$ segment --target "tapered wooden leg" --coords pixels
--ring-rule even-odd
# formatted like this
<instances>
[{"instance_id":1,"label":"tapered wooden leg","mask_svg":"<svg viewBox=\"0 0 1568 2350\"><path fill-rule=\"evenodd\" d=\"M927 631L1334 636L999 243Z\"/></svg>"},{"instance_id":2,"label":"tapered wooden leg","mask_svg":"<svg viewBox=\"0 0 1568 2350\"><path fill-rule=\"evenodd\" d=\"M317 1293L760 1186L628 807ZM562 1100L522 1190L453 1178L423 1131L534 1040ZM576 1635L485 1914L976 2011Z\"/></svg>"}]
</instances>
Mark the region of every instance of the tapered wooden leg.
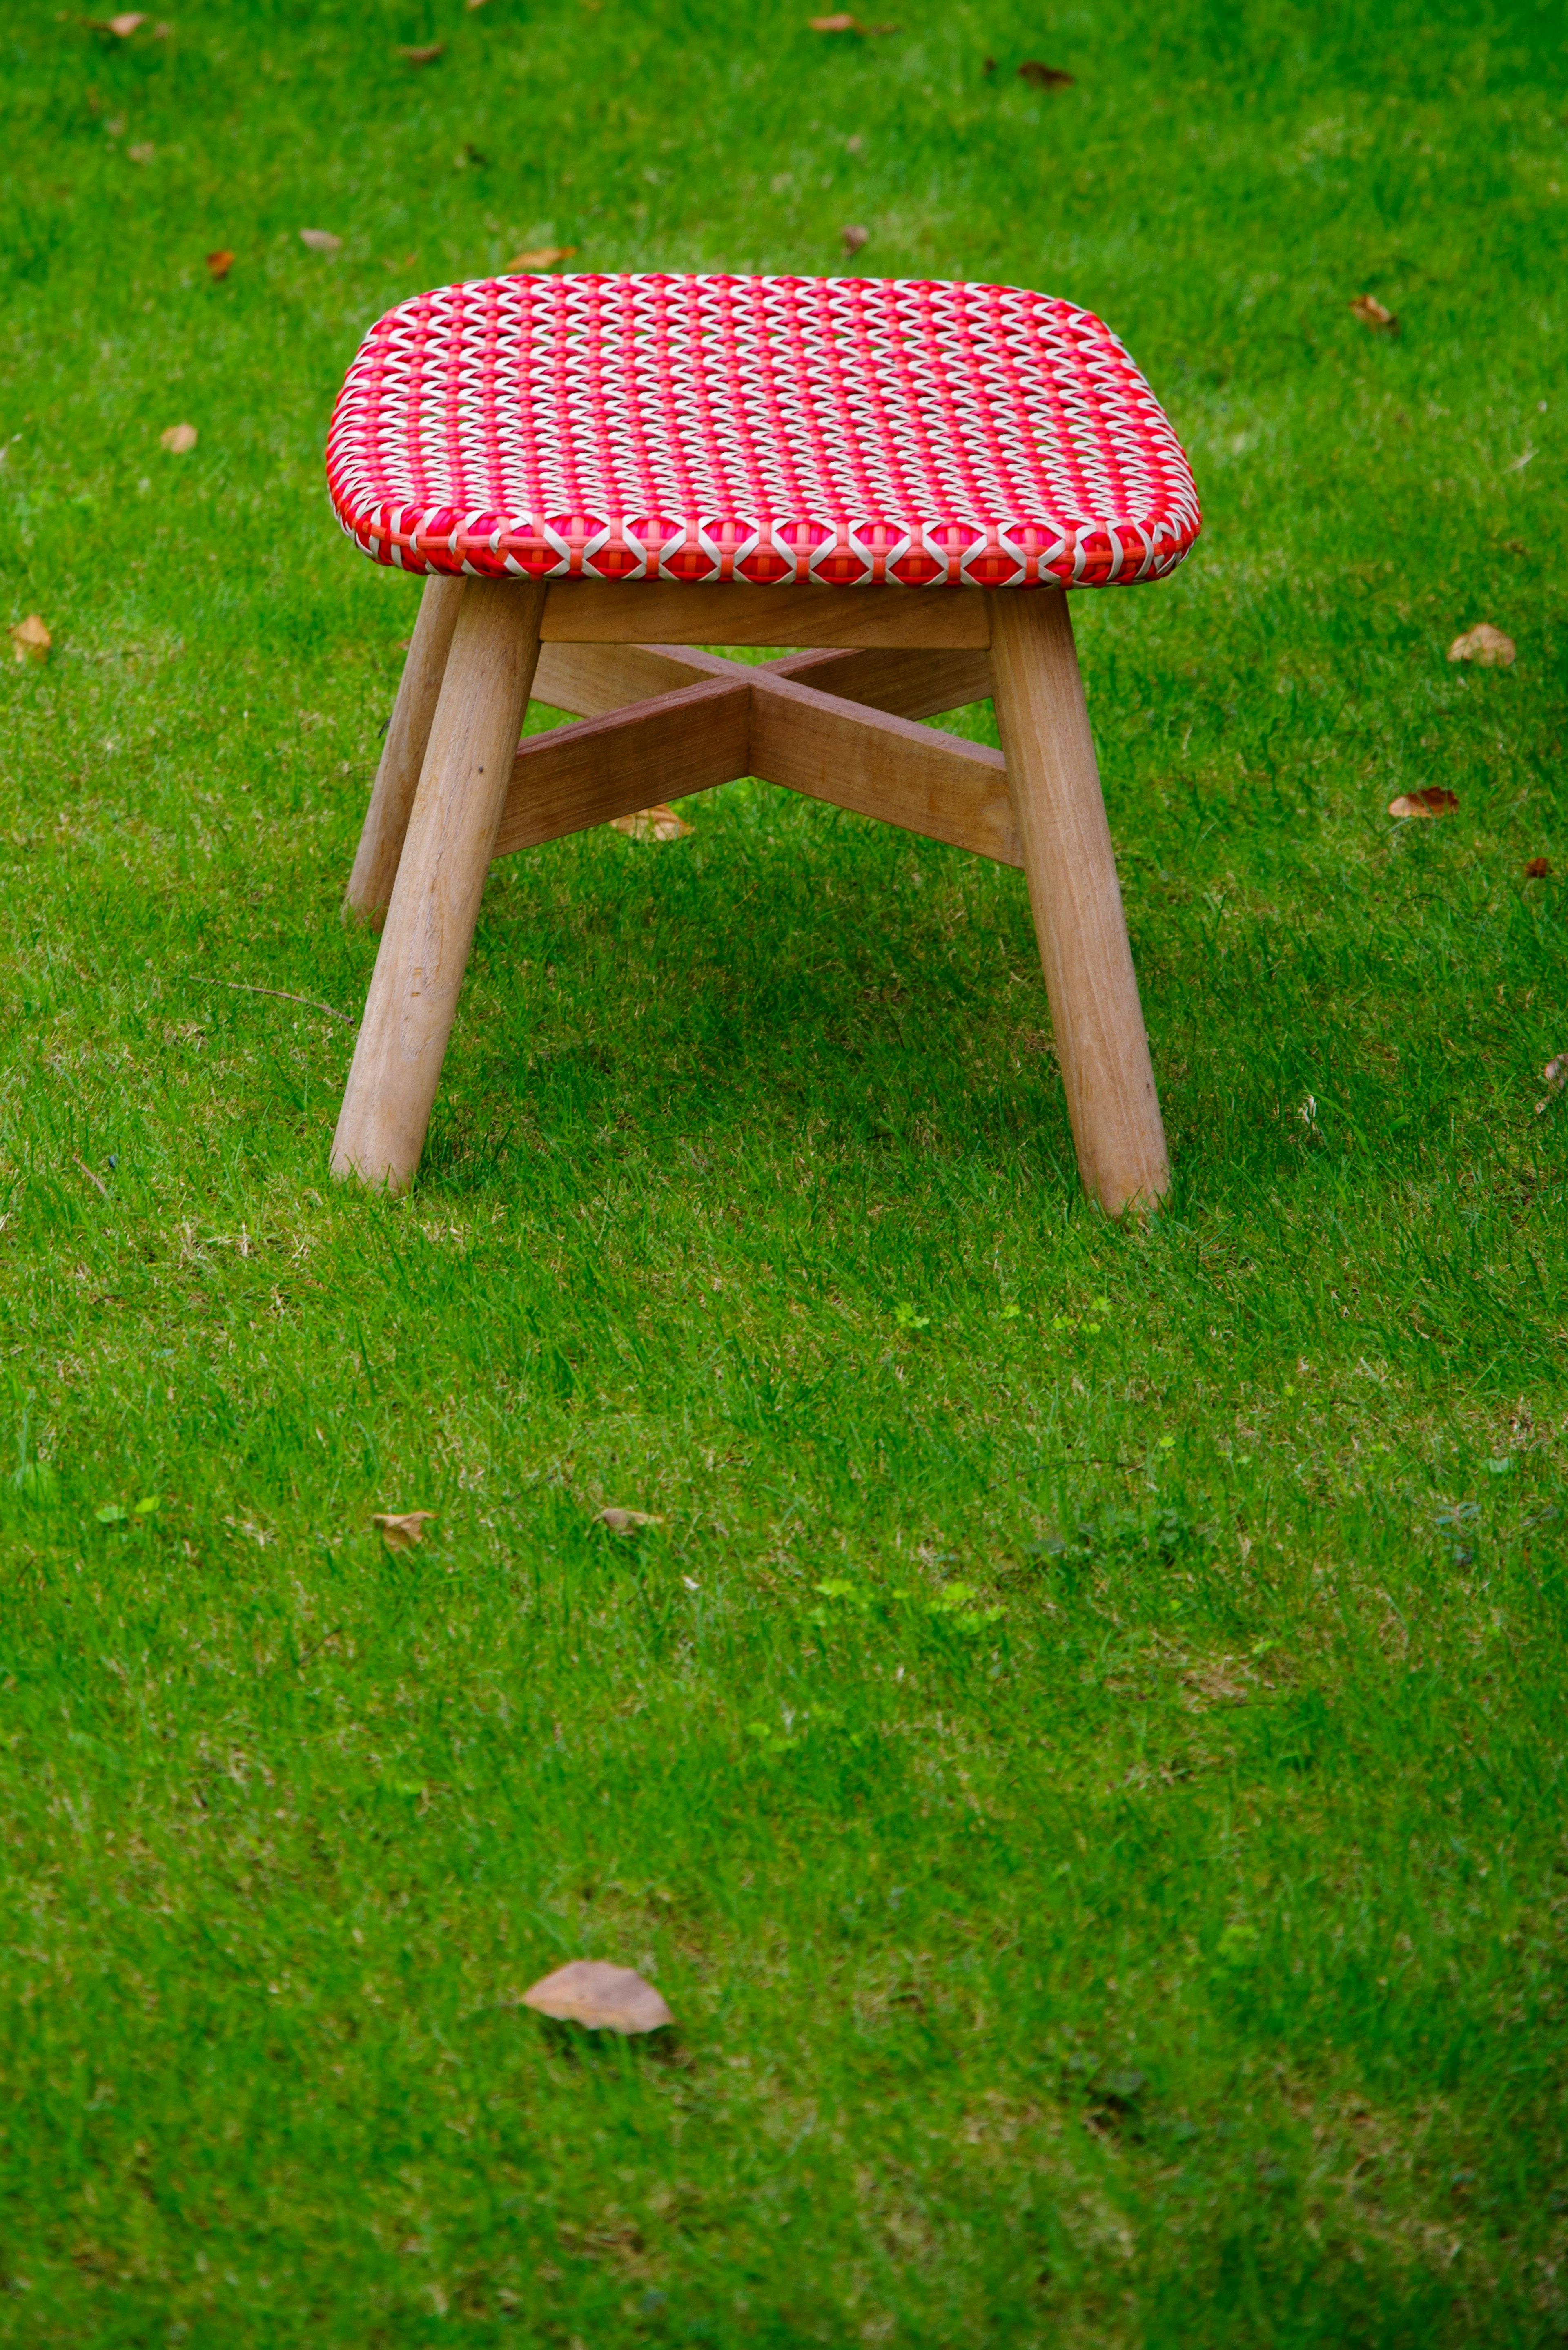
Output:
<instances>
[{"instance_id":1,"label":"tapered wooden leg","mask_svg":"<svg viewBox=\"0 0 1568 2350\"><path fill-rule=\"evenodd\" d=\"M466 579L432 574L427 578L344 902L343 916L379 929L390 900Z\"/></svg>"},{"instance_id":2,"label":"tapered wooden leg","mask_svg":"<svg viewBox=\"0 0 1568 2350\"><path fill-rule=\"evenodd\" d=\"M400 1192L410 1185L418 1165L505 799L538 655L545 588L512 580L470 580L465 588L337 1129L331 1161L334 1172Z\"/></svg>"},{"instance_id":3,"label":"tapered wooden leg","mask_svg":"<svg viewBox=\"0 0 1568 2350\"><path fill-rule=\"evenodd\" d=\"M1135 1204L1152 1207L1169 1187L1166 1145L1065 593L1043 589L992 593L991 653L994 702L1081 1176L1086 1191L1112 1216Z\"/></svg>"}]
</instances>

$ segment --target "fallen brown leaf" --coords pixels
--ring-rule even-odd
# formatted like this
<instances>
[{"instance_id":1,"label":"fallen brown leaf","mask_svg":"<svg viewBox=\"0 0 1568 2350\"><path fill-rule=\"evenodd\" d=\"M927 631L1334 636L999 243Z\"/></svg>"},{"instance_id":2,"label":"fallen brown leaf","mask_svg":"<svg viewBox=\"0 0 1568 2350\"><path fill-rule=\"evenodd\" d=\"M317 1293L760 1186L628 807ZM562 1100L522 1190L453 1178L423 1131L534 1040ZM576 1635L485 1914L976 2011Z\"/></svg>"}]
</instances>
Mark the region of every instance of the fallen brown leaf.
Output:
<instances>
[{"instance_id":1,"label":"fallen brown leaf","mask_svg":"<svg viewBox=\"0 0 1568 2350\"><path fill-rule=\"evenodd\" d=\"M160 436L162 448L175 454L186 453L197 445L199 435L197 428L187 422L181 422L167 428Z\"/></svg>"},{"instance_id":2,"label":"fallen brown leaf","mask_svg":"<svg viewBox=\"0 0 1568 2350\"><path fill-rule=\"evenodd\" d=\"M128 160L140 166L150 166L155 161L156 151L154 145L150 142L139 142L129 147L126 151Z\"/></svg>"},{"instance_id":3,"label":"fallen brown leaf","mask_svg":"<svg viewBox=\"0 0 1568 2350\"><path fill-rule=\"evenodd\" d=\"M693 827L667 805L660 804L632 815L611 820L611 827L633 838L669 841L691 833Z\"/></svg>"},{"instance_id":4,"label":"fallen brown leaf","mask_svg":"<svg viewBox=\"0 0 1568 2350\"><path fill-rule=\"evenodd\" d=\"M445 45L442 41L417 46L400 45L398 53L411 67L421 67L434 62L441 57L444 51Z\"/></svg>"},{"instance_id":5,"label":"fallen brown leaf","mask_svg":"<svg viewBox=\"0 0 1568 2350\"><path fill-rule=\"evenodd\" d=\"M599 1961L576 1960L560 1967L522 1994L522 2003L555 2019L575 2022L591 2029L609 2029L627 2035L654 2031L672 2024L675 2018L659 1992L634 1970Z\"/></svg>"},{"instance_id":6,"label":"fallen brown leaf","mask_svg":"<svg viewBox=\"0 0 1568 2350\"><path fill-rule=\"evenodd\" d=\"M9 632L15 660L19 663L46 661L52 640L50 632L40 616L33 613L10 628Z\"/></svg>"},{"instance_id":7,"label":"fallen brown leaf","mask_svg":"<svg viewBox=\"0 0 1568 2350\"><path fill-rule=\"evenodd\" d=\"M1511 638L1490 623L1480 622L1456 639L1448 650L1449 661L1473 660L1484 666L1512 665L1516 656L1516 646Z\"/></svg>"},{"instance_id":8,"label":"fallen brown leaf","mask_svg":"<svg viewBox=\"0 0 1568 2350\"><path fill-rule=\"evenodd\" d=\"M842 241L846 254L851 256L857 253L867 243L870 232L866 226L858 224L846 224L841 232Z\"/></svg>"},{"instance_id":9,"label":"fallen brown leaf","mask_svg":"<svg viewBox=\"0 0 1568 2350\"><path fill-rule=\"evenodd\" d=\"M639 1510L618 1506L607 1506L597 1513L597 1520L614 1532L627 1532L664 1523L662 1516Z\"/></svg>"},{"instance_id":10,"label":"fallen brown leaf","mask_svg":"<svg viewBox=\"0 0 1568 2350\"><path fill-rule=\"evenodd\" d=\"M404 1513L375 1513L371 1523L381 1532L389 1548L395 1550L410 1549L422 1539L426 1525L435 1521L436 1514L428 1511L416 1511Z\"/></svg>"},{"instance_id":11,"label":"fallen brown leaf","mask_svg":"<svg viewBox=\"0 0 1568 2350\"><path fill-rule=\"evenodd\" d=\"M1535 1115L1540 1116L1549 1108L1552 1098L1560 1093L1568 1082L1568 1053L1554 1057L1545 1065L1542 1075L1548 1088L1548 1096L1535 1105Z\"/></svg>"},{"instance_id":12,"label":"fallen brown leaf","mask_svg":"<svg viewBox=\"0 0 1568 2350\"><path fill-rule=\"evenodd\" d=\"M852 33L862 37L876 37L896 34L899 27L894 23L869 23L859 20L848 13L838 12L807 20L809 28L823 34Z\"/></svg>"},{"instance_id":13,"label":"fallen brown leaf","mask_svg":"<svg viewBox=\"0 0 1568 2350\"><path fill-rule=\"evenodd\" d=\"M1400 327L1397 317L1374 296L1364 293L1353 298L1349 306L1353 313L1360 321L1370 328L1397 335Z\"/></svg>"},{"instance_id":14,"label":"fallen brown leaf","mask_svg":"<svg viewBox=\"0 0 1568 2350\"><path fill-rule=\"evenodd\" d=\"M527 273L550 269L565 259L576 254L579 248L573 246L549 246L524 251L516 255L507 265L507 274Z\"/></svg>"},{"instance_id":15,"label":"fallen brown leaf","mask_svg":"<svg viewBox=\"0 0 1568 2350\"><path fill-rule=\"evenodd\" d=\"M342 238L334 233L316 228L302 228L299 232L300 240L311 251L326 255L336 254L341 249Z\"/></svg>"},{"instance_id":16,"label":"fallen brown leaf","mask_svg":"<svg viewBox=\"0 0 1568 2350\"><path fill-rule=\"evenodd\" d=\"M1444 787L1427 787L1410 794L1401 795L1389 803L1387 814L1397 818L1435 818L1457 809L1459 804L1457 794Z\"/></svg>"},{"instance_id":17,"label":"fallen brown leaf","mask_svg":"<svg viewBox=\"0 0 1568 2350\"><path fill-rule=\"evenodd\" d=\"M1526 861L1523 870L1527 879L1545 879L1551 875L1552 868L1549 859L1544 857L1536 857Z\"/></svg>"},{"instance_id":18,"label":"fallen brown leaf","mask_svg":"<svg viewBox=\"0 0 1568 2350\"><path fill-rule=\"evenodd\" d=\"M144 13L127 12L117 15L107 21L108 29L120 38L128 38L148 20Z\"/></svg>"},{"instance_id":19,"label":"fallen brown leaf","mask_svg":"<svg viewBox=\"0 0 1568 2350\"><path fill-rule=\"evenodd\" d=\"M1017 69L1019 77L1033 87L1053 89L1074 86L1075 76L1038 60L1023 61Z\"/></svg>"},{"instance_id":20,"label":"fallen brown leaf","mask_svg":"<svg viewBox=\"0 0 1568 2350\"><path fill-rule=\"evenodd\" d=\"M227 276L234 260L234 254L227 249L219 249L206 255L205 262L213 282L220 282Z\"/></svg>"}]
</instances>

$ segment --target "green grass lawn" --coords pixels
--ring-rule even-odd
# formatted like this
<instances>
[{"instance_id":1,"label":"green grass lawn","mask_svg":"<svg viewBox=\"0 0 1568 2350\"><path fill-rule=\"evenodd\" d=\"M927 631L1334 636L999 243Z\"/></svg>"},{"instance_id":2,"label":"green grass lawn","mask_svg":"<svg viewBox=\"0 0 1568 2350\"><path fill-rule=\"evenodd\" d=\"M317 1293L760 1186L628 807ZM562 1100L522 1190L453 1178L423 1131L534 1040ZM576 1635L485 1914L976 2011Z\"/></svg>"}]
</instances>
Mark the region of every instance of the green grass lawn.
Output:
<instances>
[{"instance_id":1,"label":"green grass lawn","mask_svg":"<svg viewBox=\"0 0 1568 2350\"><path fill-rule=\"evenodd\" d=\"M1564 762L1568 26L1527 2L895 4L896 36L817 36L806 0L209 1L124 39L14 0L1 22L0 625L42 615L53 651L0 674L5 1024L0 1035L0 2340L69 2346L875 2345L908 2350L1533 2345L1567 2334L1564 1119L1541 1073L1568 1045ZM416 1193L396 1207L332 1185L327 1152L374 948L337 911L419 585L366 564L334 528L320 465L330 401L364 328L403 295L559 243L585 267L833 271L846 223L870 230L857 269L1013 281L1084 301L1127 338L1193 457L1206 536L1168 585L1078 598L1075 611L1176 1172L1168 1212L1124 1231L1082 1207L1021 876L751 784L688 804L692 836L661 847L600 831L497 867ZM675 2033L607 2045L516 2007L531 1980L577 1954L639 1966L675 2009ZM1517 640L1511 669L1450 665L1449 640L1483 619ZM1391 797L1435 783L1460 800L1439 822L1391 822ZM418 1551L387 1551L373 1511L437 1512ZM663 1520L618 1539L595 1521L607 1503ZM1365 292L1399 316L1396 338L1351 315ZM1076 77L1056 92L1017 78L1032 57Z\"/></svg>"}]
</instances>

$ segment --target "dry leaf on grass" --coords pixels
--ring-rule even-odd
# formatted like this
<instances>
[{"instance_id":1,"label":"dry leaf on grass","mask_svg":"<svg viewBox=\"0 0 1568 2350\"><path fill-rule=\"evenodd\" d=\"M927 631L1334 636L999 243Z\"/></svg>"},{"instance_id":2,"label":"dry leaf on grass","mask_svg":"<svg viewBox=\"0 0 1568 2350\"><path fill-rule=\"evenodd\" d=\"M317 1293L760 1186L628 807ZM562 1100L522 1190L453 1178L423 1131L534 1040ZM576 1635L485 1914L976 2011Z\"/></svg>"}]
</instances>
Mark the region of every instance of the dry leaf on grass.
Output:
<instances>
[{"instance_id":1,"label":"dry leaf on grass","mask_svg":"<svg viewBox=\"0 0 1568 2350\"><path fill-rule=\"evenodd\" d=\"M302 228L299 232L300 240L311 251L326 255L332 255L340 251L342 241L341 236L330 232L315 228Z\"/></svg>"},{"instance_id":2,"label":"dry leaf on grass","mask_svg":"<svg viewBox=\"0 0 1568 2350\"><path fill-rule=\"evenodd\" d=\"M128 160L140 166L149 166L154 161L156 151L154 145L150 142L140 142L130 146L126 151Z\"/></svg>"},{"instance_id":3,"label":"dry leaf on grass","mask_svg":"<svg viewBox=\"0 0 1568 2350\"><path fill-rule=\"evenodd\" d=\"M867 243L870 232L866 226L859 224L846 224L841 233L843 245L846 255L853 256Z\"/></svg>"},{"instance_id":4,"label":"dry leaf on grass","mask_svg":"<svg viewBox=\"0 0 1568 2350\"><path fill-rule=\"evenodd\" d=\"M628 1532L664 1523L662 1516L634 1509L611 1505L596 1513L597 1521L615 1532Z\"/></svg>"},{"instance_id":5,"label":"dry leaf on grass","mask_svg":"<svg viewBox=\"0 0 1568 2350\"><path fill-rule=\"evenodd\" d=\"M181 422L168 428L160 435L161 447L171 453L180 454L187 453L197 445L199 438L198 429L187 422Z\"/></svg>"},{"instance_id":6,"label":"dry leaf on grass","mask_svg":"<svg viewBox=\"0 0 1568 2350\"><path fill-rule=\"evenodd\" d=\"M437 42L422 45L400 45L398 53L410 67L421 67L437 61L444 52L445 43Z\"/></svg>"},{"instance_id":7,"label":"dry leaf on grass","mask_svg":"<svg viewBox=\"0 0 1568 2350\"><path fill-rule=\"evenodd\" d=\"M1543 856L1531 858L1524 865L1524 876L1529 879L1546 879L1551 875L1552 868L1549 859Z\"/></svg>"},{"instance_id":8,"label":"dry leaf on grass","mask_svg":"<svg viewBox=\"0 0 1568 2350\"><path fill-rule=\"evenodd\" d=\"M1512 665L1516 656L1515 641L1490 623L1481 622L1458 637L1448 649L1449 661L1473 660L1484 666Z\"/></svg>"},{"instance_id":9,"label":"dry leaf on grass","mask_svg":"<svg viewBox=\"0 0 1568 2350\"><path fill-rule=\"evenodd\" d=\"M631 837L641 840L670 841L691 833L692 827L685 821L668 805L660 804L628 816L610 820L611 827Z\"/></svg>"},{"instance_id":10,"label":"dry leaf on grass","mask_svg":"<svg viewBox=\"0 0 1568 2350\"><path fill-rule=\"evenodd\" d=\"M380 1531L389 1547L394 1550L407 1550L423 1539L425 1525L435 1522L436 1513L422 1510L403 1513L375 1513L371 1523Z\"/></svg>"},{"instance_id":11,"label":"dry leaf on grass","mask_svg":"<svg viewBox=\"0 0 1568 2350\"><path fill-rule=\"evenodd\" d=\"M117 15L104 22L103 27L122 39L130 37L148 20L144 13L127 12Z\"/></svg>"},{"instance_id":12,"label":"dry leaf on grass","mask_svg":"<svg viewBox=\"0 0 1568 2350\"><path fill-rule=\"evenodd\" d=\"M851 33L863 37L875 37L895 34L899 29L896 24L887 22L876 23L862 22L848 13L838 12L807 20L809 28L823 34Z\"/></svg>"},{"instance_id":13,"label":"dry leaf on grass","mask_svg":"<svg viewBox=\"0 0 1568 2350\"><path fill-rule=\"evenodd\" d=\"M574 2022L591 2029L609 2029L627 2035L654 2031L673 2024L673 2014L658 1991L635 1971L599 1961L579 1960L566 1963L535 1983L522 1995L522 2003L555 2019Z\"/></svg>"},{"instance_id":14,"label":"dry leaf on grass","mask_svg":"<svg viewBox=\"0 0 1568 2350\"><path fill-rule=\"evenodd\" d=\"M507 266L507 274L524 273L549 270L560 262L576 254L579 248L573 246L548 246L524 251L514 257Z\"/></svg>"},{"instance_id":15,"label":"dry leaf on grass","mask_svg":"<svg viewBox=\"0 0 1568 2350\"><path fill-rule=\"evenodd\" d=\"M46 660L52 640L49 630L40 616L35 613L12 626L9 632L15 660L20 663Z\"/></svg>"},{"instance_id":16,"label":"dry leaf on grass","mask_svg":"<svg viewBox=\"0 0 1568 2350\"><path fill-rule=\"evenodd\" d=\"M1073 86L1075 78L1071 74L1039 60L1031 59L1023 61L1018 68L1018 76L1033 87L1053 89Z\"/></svg>"},{"instance_id":17,"label":"dry leaf on grass","mask_svg":"<svg viewBox=\"0 0 1568 2350\"><path fill-rule=\"evenodd\" d=\"M1349 307L1353 313L1363 324L1375 330L1397 334L1400 328L1397 317L1375 297L1368 294L1363 294L1352 298Z\"/></svg>"},{"instance_id":18,"label":"dry leaf on grass","mask_svg":"<svg viewBox=\"0 0 1568 2350\"><path fill-rule=\"evenodd\" d=\"M1388 804L1388 814L1395 818L1435 818L1456 810L1459 805L1458 795L1445 787L1427 787L1412 793L1399 795Z\"/></svg>"},{"instance_id":19,"label":"dry leaf on grass","mask_svg":"<svg viewBox=\"0 0 1568 2350\"><path fill-rule=\"evenodd\" d=\"M219 249L205 255L205 264L214 283L226 278L235 257L232 250Z\"/></svg>"},{"instance_id":20,"label":"dry leaf on grass","mask_svg":"<svg viewBox=\"0 0 1568 2350\"><path fill-rule=\"evenodd\" d=\"M1542 1075L1548 1088L1547 1097L1536 1104L1535 1113L1538 1117L1549 1109L1552 1098L1562 1091L1568 1079L1568 1053L1554 1057L1545 1065Z\"/></svg>"}]
</instances>

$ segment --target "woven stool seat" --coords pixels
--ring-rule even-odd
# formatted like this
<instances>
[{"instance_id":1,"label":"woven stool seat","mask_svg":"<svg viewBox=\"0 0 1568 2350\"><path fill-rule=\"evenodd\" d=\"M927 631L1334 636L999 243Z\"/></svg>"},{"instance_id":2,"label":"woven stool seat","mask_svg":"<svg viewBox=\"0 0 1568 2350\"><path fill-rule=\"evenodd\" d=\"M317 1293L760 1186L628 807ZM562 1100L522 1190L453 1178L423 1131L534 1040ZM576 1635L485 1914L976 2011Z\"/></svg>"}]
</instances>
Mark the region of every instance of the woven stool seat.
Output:
<instances>
[{"instance_id":1,"label":"woven stool seat","mask_svg":"<svg viewBox=\"0 0 1568 2350\"><path fill-rule=\"evenodd\" d=\"M409 570L532 579L997 588L1128 583L1164 577L1187 555L1200 522L1188 463L1158 401L1116 336L1095 316L1065 301L1011 287L961 282L587 274L485 279L438 288L399 304L370 330L348 372L333 417L327 456L331 498L344 529L377 561Z\"/></svg>"},{"instance_id":2,"label":"woven stool seat","mask_svg":"<svg viewBox=\"0 0 1568 2350\"><path fill-rule=\"evenodd\" d=\"M1169 1183L1165 1142L1065 588L1157 579L1183 560L1200 527L1194 482L1170 425L1118 339L1095 317L1064 302L1015 288L921 281L586 275L475 280L413 297L382 317L356 353L334 411L327 455L331 499L345 531L379 564L427 575L345 901L348 916L384 928L332 1149L335 1171L402 1191L418 1167L491 862L748 776L1023 870L1082 1182L1107 1213L1154 1205ZM990 699L1001 750L922 722ZM522 735L531 700L576 720ZM796 647L749 663L713 647Z\"/></svg>"}]
</instances>

